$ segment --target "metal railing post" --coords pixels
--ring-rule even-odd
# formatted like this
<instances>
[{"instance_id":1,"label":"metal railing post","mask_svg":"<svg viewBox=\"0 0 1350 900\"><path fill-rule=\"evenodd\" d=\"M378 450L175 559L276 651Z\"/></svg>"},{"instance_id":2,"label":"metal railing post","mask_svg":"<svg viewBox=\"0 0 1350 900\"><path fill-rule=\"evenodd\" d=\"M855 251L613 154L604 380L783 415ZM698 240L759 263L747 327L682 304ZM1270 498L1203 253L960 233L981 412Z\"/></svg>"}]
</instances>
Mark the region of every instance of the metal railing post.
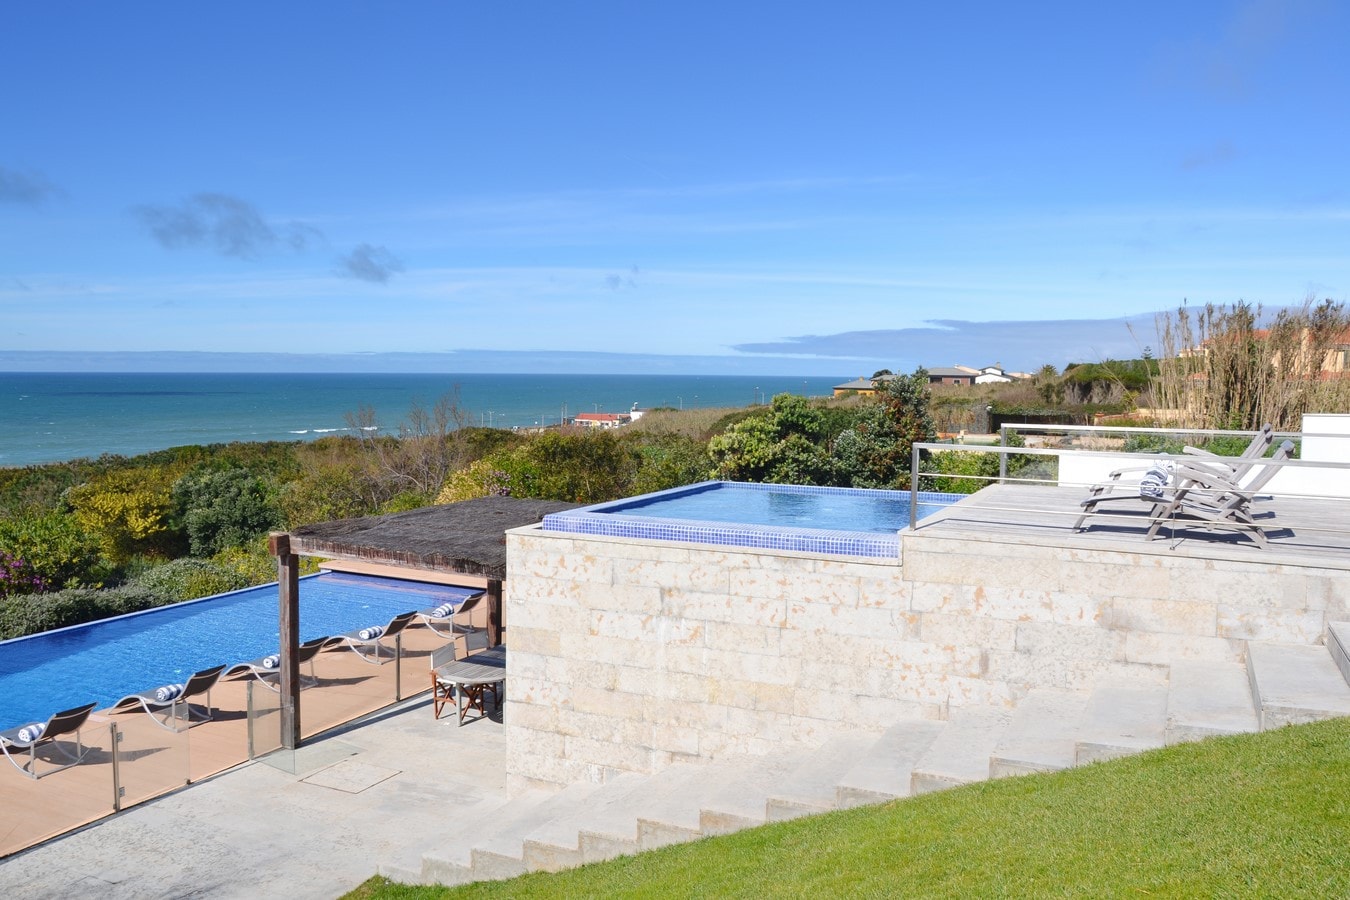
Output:
<instances>
[{"instance_id":1,"label":"metal railing post","mask_svg":"<svg viewBox=\"0 0 1350 900\"><path fill-rule=\"evenodd\" d=\"M915 530L917 525L918 488L920 451L917 445L912 445L911 452L912 457L911 461L910 512L910 531Z\"/></svg>"},{"instance_id":2,"label":"metal railing post","mask_svg":"<svg viewBox=\"0 0 1350 900\"><path fill-rule=\"evenodd\" d=\"M999 483L1004 484L1007 477L1007 453L1001 451L999 454ZM1000 426L999 432L1000 447L1007 447L1006 436L1006 424Z\"/></svg>"},{"instance_id":3,"label":"metal railing post","mask_svg":"<svg viewBox=\"0 0 1350 900\"><path fill-rule=\"evenodd\" d=\"M395 700L400 702L402 698L401 691L401 634L395 634Z\"/></svg>"},{"instance_id":4,"label":"metal railing post","mask_svg":"<svg viewBox=\"0 0 1350 900\"><path fill-rule=\"evenodd\" d=\"M110 721L110 744L112 752L113 807L115 812L121 811L122 807L121 799L123 794L120 782L119 751L118 745L120 738L117 723Z\"/></svg>"}]
</instances>

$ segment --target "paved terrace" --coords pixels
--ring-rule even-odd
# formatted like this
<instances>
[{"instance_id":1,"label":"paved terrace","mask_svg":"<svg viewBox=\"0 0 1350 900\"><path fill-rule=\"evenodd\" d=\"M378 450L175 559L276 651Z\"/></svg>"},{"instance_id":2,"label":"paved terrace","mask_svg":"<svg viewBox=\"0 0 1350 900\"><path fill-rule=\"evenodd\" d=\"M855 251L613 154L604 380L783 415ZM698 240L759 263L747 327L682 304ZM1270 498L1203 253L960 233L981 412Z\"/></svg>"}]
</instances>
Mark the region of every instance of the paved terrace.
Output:
<instances>
[{"instance_id":1,"label":"paved terrace","mask_svg":"<svg viewBox=\"0 0 1350 900\"><path fill-rule=\"evenodd\" d=\"M504 739L500 714L459 726L451 714L434 721L428 693L299 748L291 773L262 761L246 764L0 862L0 884L7 895L28 898L264 897L333 898L356 887L384 865L402 862L415 870L425 849L449 824L487 815L505 800ZM38 782L53 787L74 768ZM6 783L24 781L13 771L2 773Z\"/></svg>"},{"instance_id":2,"label":"paved terrace","mask_svg":"<svg viewBox=\"0 0 1350 900\"><path fill-rule=\"evenodd\" d=\"M1137 513L1147 509L1144 503L1115 505L1109 512L1088 517L1081 532L1072 528L1081 511L1079 503L1088 494L1083 487L1030 484L995 484L918 523L917 534L1005 541L1052 546L1076 546L1133 553L1162 553L1189 558L1350 569L1350 505L1343 500L1321 500L1287 497L1259 498L1252 506L1256 522L1265 528L1270 545L1264 549L1232 530L1205 531L1199 522L1178 520L1174 529L1165 526L1156 540L1146 541L1147 520Z\"/></svg>"}]
</instances>

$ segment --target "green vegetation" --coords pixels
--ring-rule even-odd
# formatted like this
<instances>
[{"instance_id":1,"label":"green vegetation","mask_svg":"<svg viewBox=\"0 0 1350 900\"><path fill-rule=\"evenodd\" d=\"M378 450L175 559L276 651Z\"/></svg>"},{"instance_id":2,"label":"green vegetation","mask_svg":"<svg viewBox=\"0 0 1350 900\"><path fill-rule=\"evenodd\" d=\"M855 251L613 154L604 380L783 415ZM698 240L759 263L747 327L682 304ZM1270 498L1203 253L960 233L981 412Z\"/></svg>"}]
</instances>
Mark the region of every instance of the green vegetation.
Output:
<instances>
[{"instance_id":1,"label":"green vegetation","mask_svg":"<svg viewBox=\"0 0 1350 900\"><path fill-rule=\"evenodd\" d=\"M377 877L346 896L351 900L394 898L563 897L765 897L770 896L1055 897L1215 896L1342 897L1350 894L1350 717L1320 723L1172 747L1116 761L1050 774L998 780L896 802L777 824L550 875L540 874L453 889L396 885Z\"/></svg>"}]
</instances>

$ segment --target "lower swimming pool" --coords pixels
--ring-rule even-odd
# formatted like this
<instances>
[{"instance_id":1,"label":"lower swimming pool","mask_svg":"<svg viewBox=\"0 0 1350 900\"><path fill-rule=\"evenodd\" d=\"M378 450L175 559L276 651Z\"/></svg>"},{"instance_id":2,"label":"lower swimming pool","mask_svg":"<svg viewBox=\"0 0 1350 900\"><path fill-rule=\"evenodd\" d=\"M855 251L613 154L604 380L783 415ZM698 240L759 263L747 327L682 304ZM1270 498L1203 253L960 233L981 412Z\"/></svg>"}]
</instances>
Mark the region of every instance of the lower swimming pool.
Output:
<instances>
[{"instance_id":1,"label":"lower swimming pool","mask_svg":"<svg viewBox=\"0 0 1350 900\"><path fill-rule=\"evenodd\" d=\"M898 555L898 532L910 524L910 493L902 491L725 482L698 484L545 516L542 527L547 531L578 533L878 557ZM918 518L923 518L962 499L964 495L923 492L919 493Z\"/></svg>"},{"instance_id":2,"label":"lower swimming pool","mask_svg":"<svg viewBox=\"0 0 1350 900\"><path fill-rule=\"evenodd\" d=\"M247 661L274 652L278 646L278 586L273 584L16 639L0 643L0 729L45 720L54 712L93 701L102 708L131 693L171 683L181 683L194 672L217 664ZM400 613L462 600L477 589L331 572L301 579L299 631L302 640L384 624Z\"/></svg>"}]
</instances>

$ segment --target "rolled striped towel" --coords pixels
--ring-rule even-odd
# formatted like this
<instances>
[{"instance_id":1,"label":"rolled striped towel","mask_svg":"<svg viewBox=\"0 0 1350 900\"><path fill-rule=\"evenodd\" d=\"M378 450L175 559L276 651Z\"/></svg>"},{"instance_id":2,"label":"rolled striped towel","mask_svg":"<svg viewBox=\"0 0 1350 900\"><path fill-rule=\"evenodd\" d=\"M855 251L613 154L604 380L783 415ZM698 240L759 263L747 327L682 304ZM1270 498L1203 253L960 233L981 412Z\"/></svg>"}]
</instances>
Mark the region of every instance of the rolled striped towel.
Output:
<instances>
[{"instance_id":1,"label":"rolled striped towel","mask_svg":"<svg viewBox=\"0 0 1350 900\"><path fill-rule=\"evenodd\" d=\"M444 618L452 615L457 607L457 604L450 602L446 602L432 609L430 612L431 617Z\"/></svg>"},{"instance_id":2,"label":"rolled striped towel","mask_svg":"<svg viewBox=\"0 0 1350 900\"><path fill-rule=\"evenodd\" d=\"M362 640L375 640L384 633L384 629L381 625L363 629L358 632L358 637Z\"/></svg>"},{"instance_id":3,"label":"rolled striped towel","mask_svg":"<svg viewBox=\"0 0 1350 900\"><path fill-rule=\"evenodd\" d=\"M45 730L45 723L33 723L19 729L17 736L20 741L26 743L32 743L39 739Z\"/></svg>"},{"instance_id":4,"label":"rolled striped towel","mask_svg":"<svg viewBox=\"0 0 1350 900\"><path fill-rule=\"evenodd\" d=\"M183 684L172 684L159 687L155 692L156 700L160 702L167 702L173 700L181 694L184 688Z\"/></svg>"},{"instance_id":5,"label":"rolled striped towel","mask_svg":"<svg viewBox=\"0 0 1350 900\"><path fill-rule=\"evenodd\" d=\"M263 658L261 662L261 668L272 669L278 668L280 660L280 655L270 655Z\"/></svg>"},{"instance_id":6,"label":"rolled striped towel","mask_svg":"<svg viewBox=\"0 0 1350 900\"><path fill-rule=\"evenodd\" d=\"M1139 492L1141 496L1156 499L1161 499L1170 478L1170 473L1162 463L1154 463L1141 479L1139 486Z\"/></svg>"}]
</instances>

